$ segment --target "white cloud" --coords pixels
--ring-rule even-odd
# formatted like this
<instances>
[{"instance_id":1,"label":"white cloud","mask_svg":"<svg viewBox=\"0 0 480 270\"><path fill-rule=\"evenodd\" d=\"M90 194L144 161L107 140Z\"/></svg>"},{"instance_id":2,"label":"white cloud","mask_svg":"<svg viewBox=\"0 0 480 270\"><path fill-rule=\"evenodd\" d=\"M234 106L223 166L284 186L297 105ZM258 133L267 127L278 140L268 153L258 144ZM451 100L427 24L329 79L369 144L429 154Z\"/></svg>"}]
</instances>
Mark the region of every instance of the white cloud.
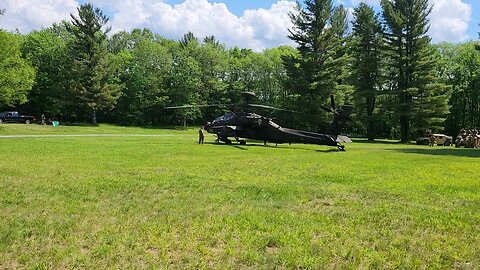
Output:
<instances>
[{"instance_id":1,"label":"white cloud","mask_svg":"<svg viewBox=\"0 0 480 270\"><path fill-rule=\"evenodd\" d=\"M187 32L191 32L200 38L212 35L228 46L236 46L250 48L258 51L283 44L292 44L287 36L291 23L288 12L293 11L294 1L279 1L268 9L245 10L241 18L230 12L224 3L210 3L206 0L188 0L174 6L167 4L160 0L147 1L137 0L122 1L102 0L91 0L93 4L102 8L107 8L112 10L114 14L111 18L112 33L124 30L128 31L134 28L147 28L168 38L179 39Z\"/></svg>"},{"instance_id":2,"label":"white cloud","mask_svg":"<svg viewBox=\"0 0 480 270\"><path fill-rule=\"evenodd\" d=\"M74 0L44 0L40 1L36 0L3 0L0 4L0 8L5 10L5 15L0 17L0 27L9 30L18 30L23 33L26 33L34 29L38 29L42 27L50 27L52 23L70 19L70 13L76 13L77 2Z\"/></svg>"},{"instance_id":3,"label":"white cloud","mask_svg":"<svg viewBox=\"0 0 480 270\"><path fill-rule=\"evenodd\" d=\"M295 1L291 0L280 0L267 9L245 10L241 17L232 13L224 3L211 3L207 0L187 0L180 4L174 5L167 4L164 0L90 0L91 3L100 8L109 15L113 33L123 30L129 31L135 28L149 28L154 32L169 38L178 40L186 33L190 31L200 38L212 35L228 46L236 46L250 48L259 51L263 49L284 44L295 45L287 37L289 29L292 25L288 13L294 10ZM52 23L70 19L69 13L75 13L79 2L86 2L82 0L1 0L0 8L6 8L6 14L0 18L0 27L9 30L17 29L23 33L43 27L49 27ZM467 29L471 19L472 7L461 0L430 0L434 7L430 17L431 23L430 33L434 42L445 41L459 42L468 39ZM379 0L337 0L336 3L342 3L349 8L349 18L351 18L351 8L357 6L361 1L374 6L376 10L380 11Z\"/></svg>"},{"instance_id":4,"label":"white cloud","mask_svg":"<svg viewBox=\"0 0 480 270\"><path fill-rule=\"evenodd\" d=\"M432 38L433 42L440 42L444 41L453 42L459 42L467 40L469 37L467 34L468 27L471 20L472 6L460 0L429 0L429 4L433 5L433 9L430 15L430 27L429 34ZM362 2L364 2L379 9L379 0L350 0L353 7L355 7Z\"/></svg>"},{"instance_id":5,"label":"white cloud","mask_svg":"<svg viewBox=\"0 0 480 270\"><path fill-rule=\"evenodd\" d=\"M448 41L451 42L459 42L467 40L469 37L467 34L468 27L471 20L472 9L471 5L465 3L460 0L429 0L434 6L430 18L430 29L429 33L434 42Z\"/></svg>"},{"instance_id":6,"label":"white cloud","mask_svg":"<svg viewBox=\"0 0 480 270\"><path fill-rule=\"evenodd\" d=\"M250 48L258 51L283 44L292 44L287 36L291 23L288 12L293 11L294 1L281 0L274 4L268 9L247 10L239 17L230 12L224 3L211 3L206 0L187 0L180 4L174 5L166 4L164 0L126 0L122 1L110 0L89 0L93 5L100 8L111 17L109 23L112 27L112 33L124 30L129 31L135 28L150 28L154 33L158 33L168 38L179 39L186 33L190 31L200 38L212 35L228 46L236 46ZM0 18L0 27L9 30L18 30L23 33L27 33L32 30L51 26L52 23L70 19L69 13L76 13L76 8L81 0L4 0L6 4L0 4L0 8L6 8L6 15Z\"/></svg>"}]
</instances>

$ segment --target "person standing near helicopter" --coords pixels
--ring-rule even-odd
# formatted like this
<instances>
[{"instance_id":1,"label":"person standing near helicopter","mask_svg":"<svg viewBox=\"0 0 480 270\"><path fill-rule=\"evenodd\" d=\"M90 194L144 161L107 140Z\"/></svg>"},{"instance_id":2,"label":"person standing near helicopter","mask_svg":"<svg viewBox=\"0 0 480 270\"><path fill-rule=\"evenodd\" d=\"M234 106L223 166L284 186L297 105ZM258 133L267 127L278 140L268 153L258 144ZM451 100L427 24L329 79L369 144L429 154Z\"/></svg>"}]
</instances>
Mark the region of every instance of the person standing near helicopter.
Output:
<instances>
[{"instance_id":1,"label":"person standing near helicopter","mask_svg":"<svg viewBox=\"0 0 480 270\"><path fill-rule=\"evenodd\" d=\"M202 144L204 143L204 139L203 126L201 126L199 130L199 142L197 143Z\"/></svg>"}]
</instances>

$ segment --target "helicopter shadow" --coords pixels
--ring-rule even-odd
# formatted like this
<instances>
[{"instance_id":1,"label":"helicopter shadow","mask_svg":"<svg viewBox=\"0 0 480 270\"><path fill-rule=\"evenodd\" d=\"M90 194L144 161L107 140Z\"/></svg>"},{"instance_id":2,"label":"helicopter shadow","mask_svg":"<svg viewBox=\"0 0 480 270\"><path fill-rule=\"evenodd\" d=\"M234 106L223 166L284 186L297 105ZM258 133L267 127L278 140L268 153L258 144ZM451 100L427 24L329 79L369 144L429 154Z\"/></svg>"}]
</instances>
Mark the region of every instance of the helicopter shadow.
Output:
<instances>
[{"instance_id":1,"label":"helicopter shadow","mask_svg":"<svg viewBox=\"0 0 480 270\"><path fill-rule=\"evenodd\" d=\"M283 147L280 145L268 145L270 144L265 145L262 143L254 144L256 143L251 143L244 145L234 144L230 144L228 145L223 143L211 142L206 142L203 144L216 145L220 145L232 147L242 150L250 150L247 148L256 147L269 148L282 149L295 150L314 151L320 153L322 153L345 152L338 149L314 149L302 147L300 146L288 145L288 147Z\"/></svg>"},{"instance_id":2,"label":"helicopter shadow","mask_svg":"<svg viewBox=\"0 0 480 270\"><path fill-rule=\"evenodd\" d=\"M317 152L322 153L326 153L341 152L346 152L338 149L327 149L325 150L314 150Z\"/></svg>"},{"instance_id":3,"label":"helicopter shadow","mask_svg":"<svg viewBox=\"0 0 480 270\"><path fill-rule=\"evenodd\" d=\"M480 158L480 152L478 149L458 148L438 148L419 149L401 148L399 149L390 149L393 151L410 154L432 155L435 156L452 156L461 157L476 158Z\"/></svg>"},{"instance_id":4,"label":"helicopter shadow","mask_svg":"<svg viewBox=\"0 0 480 270\"><path fill-rule=\"evenodd\" d=\"M204 142L204 144L211 145L226 146L236 148L242 150L249 150L245 147L246 145L233 144L229 144L214 142Z\"/></svg>"}]
</instances>

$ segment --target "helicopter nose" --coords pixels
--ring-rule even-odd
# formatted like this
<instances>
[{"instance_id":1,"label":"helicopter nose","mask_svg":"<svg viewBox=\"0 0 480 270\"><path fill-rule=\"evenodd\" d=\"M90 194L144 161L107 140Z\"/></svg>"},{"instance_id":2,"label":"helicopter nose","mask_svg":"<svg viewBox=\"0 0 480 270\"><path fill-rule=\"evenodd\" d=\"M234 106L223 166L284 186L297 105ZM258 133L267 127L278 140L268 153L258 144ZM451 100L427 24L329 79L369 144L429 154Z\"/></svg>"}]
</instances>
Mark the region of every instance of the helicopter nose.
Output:
<instances>
[{"instance_id":1,"label":"helicopter nose","mask_svg":"<svg viewBox=\"0 0 480 270\"><path fill-rule=\"evenodd\" d=\"M204 129L208 131L209 130L211 129L212 123L211 122L207 122L204 126Z\"/></svg>"}]
</instances>

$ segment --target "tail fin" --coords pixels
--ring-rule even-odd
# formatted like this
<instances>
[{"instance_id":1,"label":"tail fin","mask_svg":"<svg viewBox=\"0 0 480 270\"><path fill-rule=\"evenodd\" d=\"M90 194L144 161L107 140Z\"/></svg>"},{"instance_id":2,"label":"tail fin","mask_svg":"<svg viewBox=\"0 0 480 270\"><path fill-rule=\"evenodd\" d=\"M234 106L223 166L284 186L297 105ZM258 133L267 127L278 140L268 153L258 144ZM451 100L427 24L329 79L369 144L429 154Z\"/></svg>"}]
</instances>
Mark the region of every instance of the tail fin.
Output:
<instances>
[{"instance_id":1,"label":"tail fin","mask_svg":"<svg viewBox=\"0 0 480 270\"><path fill-rule=\"evenodd\" d=\"M339 108L335 109L334 118L328 130L328 133L332 135L338 135L340 134L343 127L347 121L351 120L350 116L353 110L353 107L348 105L343 105L345 106L340 106Z\"/></svg>"}]
</instances>

